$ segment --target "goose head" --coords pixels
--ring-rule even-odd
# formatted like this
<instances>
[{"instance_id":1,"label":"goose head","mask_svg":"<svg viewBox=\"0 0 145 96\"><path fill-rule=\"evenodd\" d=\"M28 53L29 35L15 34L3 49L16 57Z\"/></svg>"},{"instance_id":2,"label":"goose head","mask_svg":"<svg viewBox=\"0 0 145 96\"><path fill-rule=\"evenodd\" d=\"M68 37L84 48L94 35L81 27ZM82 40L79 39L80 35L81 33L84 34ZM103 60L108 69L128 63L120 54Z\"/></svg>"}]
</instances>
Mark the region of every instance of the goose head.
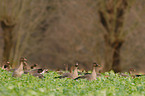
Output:
<instances>
[{"instance_id":1,"label":"goose head","mask_svg":"<svg viewBox=\"0 0 145 96\"><path fill-rule=\"evenodd\" d=\"M93 67L100 67L100 65L94 62L93 65Z\"/></svg>"}]
</instances>

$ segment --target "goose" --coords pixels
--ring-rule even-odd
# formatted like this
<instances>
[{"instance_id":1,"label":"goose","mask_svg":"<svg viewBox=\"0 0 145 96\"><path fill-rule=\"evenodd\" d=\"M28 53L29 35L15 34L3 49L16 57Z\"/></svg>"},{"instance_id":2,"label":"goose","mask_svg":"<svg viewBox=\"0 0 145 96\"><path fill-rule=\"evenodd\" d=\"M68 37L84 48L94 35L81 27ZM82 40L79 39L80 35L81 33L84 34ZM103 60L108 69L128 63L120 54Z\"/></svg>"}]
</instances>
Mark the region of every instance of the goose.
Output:
<instances>
[{"instance_id":1,"label":"goose","mask_svg":"<svg viewBox=\"0 0 145 96\"><path fill-rule=\"evenodd\" d=\"M45 69L39 74L49 73L48 70L49 69Z\"/></svg>"},{"instance_id":2,"label":"goose","mask_svg":"<svg viewBox=\"0 0 145 96\"><path fill-rule=\"evenodd\" d=\"M28 73L32 75L35 73L42 73L43 71L43 69L41 67L40 69L36 69L28 70L24 71L24 74L28 74Z\"/></svg>"},{"instance_id":3,"label":"goose","mask_svg":"<svg viewBox=\"0 0 145 96\"><path fill-rule=\"evenodd\" d=\"M44 69L41 73L34 73L32 74L33 76L43 79L41 78L46 78L41 74L45 74L43 73L48 72L48 69Z\"/></svg>"},{"instance_id":4,"label":"goose","mask_svg":"<svg viewBox=\"0 0 145 96\"><path fill-rule=\"evenodd\" d=\"M14 71L12 75L12 77L22 77L20 76L24 73L23 69L23 65L25 60L26 59L22 57L21 59L20 57L20 66L16 69Z\"/></svg>"},{"instance_id":5,"label":"goose","mask_svg":"<svg viewBox=\"0 0 145 96\"><path fill-rule=\"evenodd\" d=\"M138 77L145 76L145 74L143 73L141 74L135 74L135 77Z\"/></svg>"},{"instance_id":6,"label":"goose","mask_svg":"<svg viewBox=\"0 0 145 96\"><path fill-rule=\"evenodd\" d=\"M6 62L6 64L2 66L2 69L9 71L10 69L10 62Z\"/></svg>"},{"instance_id":7,"label":"goose","mask_svg":"<svg viewBox=\"0 0 145 96\"><path fill-rule=\"evenodd\" d=\"M145 76L145 74L134 74L131 72L136 71L135 69L131 68L130 67L130 72L129 72L133 78L138 77Z\"/></svg>"},{"instance_id":8,"label":"goose","mask_svg":"<svg viewBox=\"0 0 145 96\"><path fill-rule=\"evenodd\" d=\"M65 73L61 70L57 69L56 71L58 75L59 73L61 75Z\"/></svg>"},{"instance_id":9,"label":"goose","mask_svg":"<svg viewBox=\"0 0 145 96\"><path fill-rule=\"evenodd\" d=\"M35 73L31 75L35 76L33 77L44 78L44 76L40 73Z\"/></svg>"},{"instance_id":10,"label":"goose","mask_svg":"<svg viewBox=\"0 0 145 96\"><path fill-rule=\"evenodd\" d=\"M128 73L131 74L131 77L135 77L136 76L132 74L133 71L137 71L133 68L129 68L128 72L129 71ZM126 77L130 77L130 75L122 73L121 73L118 75Z\"/></svg>"},{"instance_id":11,"label":"goose","mask_svg":"<svg viewBox=\"0 0 145 96\"><path fill-rule=\"evenodd\" d=\"M64 64L65 68L65 71L68 72L68 64Z\"/></svg>"},{"instance_id":12,"label":"goose","mask_svg":"<svg viewBox=\"0 0 145 96\"><path fill-rule=\"evenodd\" d=\"M64 74L64 71L63 71L59 69L57 69L56 72L61 75ZM65 73L68 72L68 64L64 64L65 68Z\"/></svg>"},{"instance_id":13,"label":"goose","mask_svg":"<svg viewBox=\"0 0 145 96\"><path fill-rule=\"evenodd\" d=\"M24 71L28 70L27 64L28 65L25 61L23 64L23 67Z\"/></svg>"},{"instance_id":14,"label":"goose","mask_svg":"<svg viewBox=\"0 0 145 96\"><path fill-rule=\"evenodd\" d=\"M34 70L30 70L24 71L24 74L28 74L28 73L33 76L40 78L44 78L45 77L41 74L45 74L44 73L49 71L46 69L32 69Z\"/></svg>"},{"instance_id":15,"label":"goose","mask_svg":"<svg viewBox=\"0 0 145 96\"><path fill-rule=\"evenodd\" d=\"M63 76L54 77L57 78L65 78L65 77L69 78L74 79L78 77L78 72L77 67L78 69L78 63L76 63L75 66L74 73L71 66L71 70L70 73L65 73L61 75Z\"/></svg>"},{"instance_id":16,"label":"goose","mask_svg":"<svg viewBox=\"0 0 145 96\"><path fill-rule=\"evenodd\" d=\"M91 74L86 74L86 75L75 78L74 80L83 79L92 80L96 80L97 75L95 69L96 67L101 66L99 64L93 63L93 70Z\"/></svg>"},{"instance_id":17,"label":"goose","mask_svg":"<svg viewBox=\"0 0 145 96\"><path fill-rule=\"evenodd\" d=\"M103 67L100 65L98 63L95 69L95 72L96 70L96 68L101 67L99 66ZM97 76L101 76L101 73L97 73L97 71L96 74ZM84 75L90 74L92 73L84 73ZM93 64L95 64L94 62Z\"/></svg>"},{"instance_id":18,"label":"goose","mask_svg":"<svg viewBox=\"0 0 145 96\"><path fill-rule=\"evenodd\" d=\"M57 74L61 74L60 75L68 73L68 71L65 71L65 72L57 69ZM73 74L73 71L74 67L72 65L69 72Z\"/></svg>"},{"instance_id":19,"label":"goose","mask_svg":"<svg viewBox=\"0 0 145 96\"><path fill-rule=\"evenodd\" d=\"M35 69L38 65L39 64L35 64L30 67L31 69Z\"/></svg>"}]
</instances>

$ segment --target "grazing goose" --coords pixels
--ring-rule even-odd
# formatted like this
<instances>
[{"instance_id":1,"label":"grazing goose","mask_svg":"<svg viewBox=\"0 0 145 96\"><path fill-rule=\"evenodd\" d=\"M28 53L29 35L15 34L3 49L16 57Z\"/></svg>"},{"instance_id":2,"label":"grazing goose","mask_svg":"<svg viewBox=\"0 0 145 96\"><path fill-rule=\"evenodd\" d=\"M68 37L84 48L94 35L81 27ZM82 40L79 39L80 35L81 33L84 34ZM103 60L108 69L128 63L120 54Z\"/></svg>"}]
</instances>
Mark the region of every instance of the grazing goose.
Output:
<instances>
[{"instance_id":1,"label":"grazing goose","mask_svg":"<svg viewBox=\"0 0 145 96\"><path fill-rule=\"evenodd\" d=\"M65 73L64 72L60 70L55 71L58 72L56 73L61 75Z\"/></svg>"},{"instance_id":2,"label":"grazing goose","mask_svg":"<svg viewBox=\"0 0 145 96\"><path fill-rule=\"evenodd\" d=\"M48 73L48 69L44 69L41 73L36 73L32 74L33 76L43 79L41 78L45 78L42 74L46 73L47 71Z\"/></svg>"},{"instance_id":3,"label":"grazing goose","mask_svg":"<svg viewBox=\"0 0 145 96\"><path fill-rule=\"evenodd\" d=\"M133 68L129 68L128 72L129 71L128 73L131 74L131 77L135 77L136 76L131 73L136 70ZM130 77L130 75L122 73L121 73L118 75L126 77Z\"/></svg>"},{"instance_id":4,"label":"grazing goose","mask_svg":"<svg viewBox=\"0 0 145 96\"><path fill-rule=\"evenodd\" d=\"M68 72L68 64L64 64L65 68L65 71Z\"/></svg>"},{"instance_id":5,"label":"grazing goose","mask_svg":"<svg viewBox=\"0 0 145 96\"><path fill-rule=\"evenodd\" d=\"M39 74L49 73L48 70L49 69L45 69Z\"/></svg>"},{"instance_id":6,"label":"grazing goose","mask_svg":"<svg viewBox=\"0 0 145 96\"><path fill-rule=\"evenodd\" d=\"M61 75L64 74L64 71L63 71L59 69L57 69L56 72ZM65 68L65 72L68 72L68 64L64 64Z\"/></svg>"},{"instance_id":7,"label":"grazing goose","mask_svg":"<svg viewBox=\"0 0 145 96\"><path fill-rule=\"evenodd\" d=\"M129 74L131 74L131 77L134 78L137 76L131 72L137 71L133 68L130 68L129 70Z\"/></svg>"},{"instance_id":8,"label":"grazing goose","mask_svg":"<svg viewBox=\"0 0 145 96\"><path fill-rule=\"evenodd\" d=\"M93 70L91 74L86 74L86 75L75 78L74 80L83 79L92 80L96 80L97 75L96 74L95 68L101 65L94 63L93 64Z\"/></svg>"},{"instance_id":9,"label":"grazing goose","mask_svg":"<svg viewBox=\"0 0 145 96\"><path fill-rule=\"evenodd\" d=\"M34 77L44 78L44 76L42 74L48 71L47 69L32 69L34 70L30 70L24 71L24 74L28 74L29 73L31 75L36 76Z\"/></svg>"},{"instance_id":10,"label":"grazing goose","mask_svg":"<svg viewBox=\"0 0 145 96\"><path fill-rule=\"evenodd\" d=\"M44 78L44 76L42 74L38 73L35 73L33 74L32 75L39 78Z\"/></svg>"},{"instance_id":11,"label":"grazing goose","mask_svg":"<svg viewBox=\"0 0 145 96\"><path fill-rule=\"evenodd\" d=\"M130 72L129 72L133 78L138 77L145 76L145 74L134 74L131 72L136 71L135 69L131 68L130 67Z\"/></svg>"},{"instance_id":12,"label":"grazing goose","mask_svg":"<svg viewBox=\"0 0 145 96\"><path fill-rule=\"evenodd\" d=\"M74 72L73 72L71 67L71 72L69 73L65 73L61 75L63 76L54 77L57 78L65 78L65 77L73 79L78 77L78 72L77 67L78 69L78 62L77 64L76 62Z\"/></svg>"},{"instance_id":13,"label":"grazing goose","mask_svg":"<svg viewBox=\"0 0 145 96\"><path fill-rule=\"evenodd\" d=\"M12 75L12 77L22 77L20 76L24 73L23 69L23 66L25 59L26 58L20 58L20 66L16 69L14 71Z\"/></svg>"},{"instance_id":14,"label":"grazing goose","mask_svg":"<svg viewBox=\"0 0 145 96\"><path fill-rule=\"evenodd\" d=\"M57 69L57 74L61 74L60 75L68 73L68 71L65 71L65 72ZM70 71L70 73L74 74L73 73L73 66L71 66Z\"/></svg>"},{"instance_id":15,"label":"grazing goose","mask_svg":"<svg viewBox=\"0 0 145 96\"><path fill-rule=\"evenodd\" d=\"M24 71L24 74L28 74L28 73L32 75L35 73L42 73L43 71L43 69L41 67L40 69L36 69L28 70Z\"/></svg>"},{"instance_id":16,"label":"grazing goose","mask_svg":"<svg viewBox=\"0 0 145 96\"><path fill-rule=\"evenodd\" d=\"M135 77L138 77L145 76L145 74L143 73L139 74L135 74Z\"/></svg>"}]
</instances>

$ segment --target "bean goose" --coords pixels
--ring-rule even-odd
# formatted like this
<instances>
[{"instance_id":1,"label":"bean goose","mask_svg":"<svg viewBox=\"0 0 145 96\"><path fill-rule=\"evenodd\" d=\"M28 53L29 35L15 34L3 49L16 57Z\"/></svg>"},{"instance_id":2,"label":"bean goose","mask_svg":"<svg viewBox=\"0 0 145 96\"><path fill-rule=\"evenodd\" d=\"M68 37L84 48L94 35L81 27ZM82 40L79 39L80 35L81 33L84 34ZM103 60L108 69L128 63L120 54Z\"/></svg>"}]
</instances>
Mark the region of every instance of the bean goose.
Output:
<instances>
[{"instance_id":1,"label":"bean goose","mask_svg":"<svg viewBox=\"0 0 145 96\"><path fill-rule=\"evenodd\" d=\"M69 73L65 73L61 75L63 76L54 77L57 78L66 78L64 77L73 79L78 77L78 72L77 67L78 69L78 62L77 64L76 62L74 72L73 72L71 67L71 72Z\"/></svg>"},{"instance_id":2,"label":"bean goose","mask_svg":"<svg viewBox=\"0 0 145 96\"><path fill-rule=\"evenodd\" d=\"M138 77L145 76L145 74L134 74L131 72L136 71L135 69L131 68L129 69L131 70L130 73L132 77Z\"/></svg>"},{"instance_id":3,"label":"bean goose","mask_svg":"<svg viewBox=\"0 0 145 96\"><path fill-rule=\"evenodd\" d=\"M128 72L129 70L128 74L129 72L130 75L122 73L118 74L121 76L128 77L130 77L131 74L131 77L135 77L136 76L131 73L136 70L132 68L129 68Z\"/></svg>"},{"instance_id":4,"label":"bean goose","mask_svg":"<svg viewBox=\"0 0 145 96\"><path fill-rule=\"evenodd\" d=\"M30 67L32 69L37 69L35 68L39 65L37 64L35 64Z\"/></svg>"},{"instance_id":5,"label":"bean goose","mask_svg":"<svg viewBox=\"0 0 145 96\"><path fill-rule=\"evenodd\" d=\"M36 77L43 78L45 77L42 75L42 74L48 71L47 69L32 69L34 70L30 70L24 71L24 74L29 74Z\"/></svg>"},{"instance_id":6,"label":"bean goose","mask_svg":"<svg viewBox=\"0 0 145 96\"><path fill-rule=\"evenodd\" d=\"M64 64L65 68L65 71L68 72L68 64Z\"/></svg>"},{"instance_id":7,"label":"bean goose","mask_svg":"<svg viewBox=\"0 0 145 96\"><path fill-rule=\"evenodd\" d=\"M56 70L57 73L61 75L67 72L68 72L68 64L64 64L65 70L65 72L59 69Z\"/></svg>"},{"instance_id":8,"label":"bean goose","mask_svg":"<svg viewBox=\"0 0 145 96\"><path fill-rule=\"evenodd\" d=\"M48 74L48 69L44 69L41 73L37 73L31 74L34 76L40 78L46 78L42 75L47 72Z\"/></svg>"},{"instance_id":9,"label":"bean goose","mask_svg":"<svg viewBox=\"0 0 145 96\"><path fill-rule=\"evenodd\" d=\"M39 78L44 78L44 76L42 74L38 73L35 73L33 74L32 75Z\"/></svg>"},{"instance_id":10,"label":"bean goose","mask_svg":"<svg viewBox=\"0 0 145 96\"><path fill-rule=\"evenodd\" d=\"M43 69L41 67L40 69L36 69L28 70L24 71L24 74L28 74L28 73L32 75L35 73L42 73L43 71Z\"/></svg>"},{"instance_id":11,"label":"bean goose","mask_svg":"<svg viewBox=\"0 0 145 96\"><path fill-rule=\"evenodd\" d=\"M6 62L6 64L2 66L2 69L9 71L10 69L10 62Z\"/></svg>"},{"instance_id":12,"label":"bean goose","mask_svg":"<svg viewBox=\"0 0 145 96\"><path fill-rule=\"evenodd\" d=\"M96 80L97 75L96 74L95 68L101 65L94 63L93 64L93 70L91 74L86 74L86 75L75 78L74 80L83 79L92 80Z\"/></svg>"},{"instance_id":13,"label":"bean goose","mask_svg":"<svg viewBox=\"0 0 145 96\"><path fill-rule=\"evenodd\" d=\"M143 73L141 74L135 74L135 77L138 77L145 76L145 74Z\"/></svg>"},{"instance_id":14,"label":"bean goose","mask_svg":"<svg viewBox=\"0 0 145 96\"><path fill-rule=\"evenodd\" d=\"M24 71L28 70L27 64L28 65L25 61L23 64L23 67Z\"/></svg>"},{"instance_id":15,"label":"bean goose","mask_svg":"<svg viewBox=\"0 0 145 96\"><path fill-rule=\"evenodd\" d=\"M24 73L23 69L23 65L25 61L25 58L20 58L20 66L16 69L14 71L12 75L12 77L22 77L20 76Z\"/></svg>"}]
</instances>

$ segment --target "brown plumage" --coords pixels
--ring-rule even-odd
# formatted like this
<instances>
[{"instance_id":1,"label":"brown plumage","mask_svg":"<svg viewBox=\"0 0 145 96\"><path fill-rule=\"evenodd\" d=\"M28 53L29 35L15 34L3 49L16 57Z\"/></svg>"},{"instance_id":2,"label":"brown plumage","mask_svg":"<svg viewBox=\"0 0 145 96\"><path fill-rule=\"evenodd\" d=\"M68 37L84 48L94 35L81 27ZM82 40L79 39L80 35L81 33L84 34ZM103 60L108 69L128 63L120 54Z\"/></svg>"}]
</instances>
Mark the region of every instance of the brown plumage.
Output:
<instances>
[{"instance_id":1,"label":"brown plumage","mask_svg":"<svg viewBox=\"0 0 145 96\"><path fill-rule=\"evenodd\" d=\"M24 73L23 69L23 65L25 61L25 58L21 58L20 61L20 66L16 69L14 71L12 75L12 77L22 77L20 76Z\"/></svg>"},{"instance_id":2,"label":"brown plumage","mask_svg":"<svg viewBox=\"0 0 145 96\"><path fill-rule=\"evenodd\" d=\"M74 80L83 79L92 80L96 80L97 75L96 74L95 68L101 65L94 63L93 64L93 70L91 74L86 74L86 75L75 78Z\"/></svg>"},{"instance_id":3,"label":"brown plumage","mask_svg":"<svg viewBox=\"0 0 145 96\"><path fill-rule=\"evenodd\" d=\"M78 77L78 72L77 67L78 69L78 63L76 63L75 66L74 73L71 67L71 72L69 73L65 73L61 76L55 77L56 78L69 78L73 79Z\"/></svg>"}]
</instances>

